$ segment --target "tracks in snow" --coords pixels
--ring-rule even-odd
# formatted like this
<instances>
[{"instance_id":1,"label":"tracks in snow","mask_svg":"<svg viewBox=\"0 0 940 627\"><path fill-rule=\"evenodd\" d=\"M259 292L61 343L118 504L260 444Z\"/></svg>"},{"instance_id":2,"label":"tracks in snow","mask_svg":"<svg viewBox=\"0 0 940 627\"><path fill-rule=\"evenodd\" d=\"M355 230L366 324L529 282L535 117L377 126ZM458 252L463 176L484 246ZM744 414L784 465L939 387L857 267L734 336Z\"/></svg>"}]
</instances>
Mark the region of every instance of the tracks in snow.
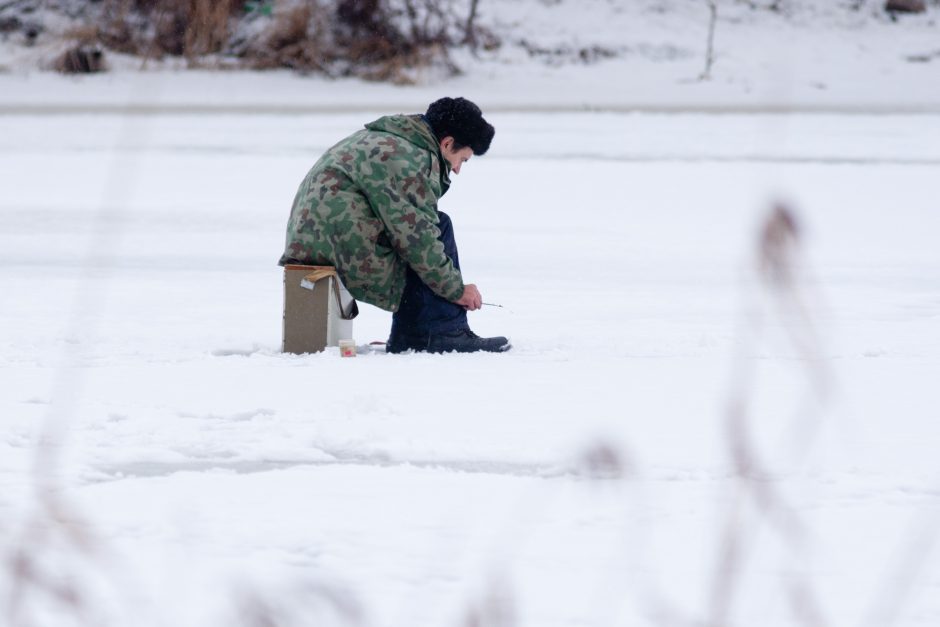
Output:
<instances>
[{"instance_id":1,"label":"tracks in snow","mask_svg":"<svg viewBox=\"0 0 940 627\"><path fill-rule=\"evenodd\" d=\"M394 460L382 455L324 451L328 457L323 459L197 460L174 462L145 461L96 466L92 469L101 475L89 482L95 483L135 478L164 477L183 472L200 472L225 471L240 474L258 473L298 468L348 466L382 468L415 468L458 473L498 475L511 477L548 479L565 477L576 478L581 475L575 468L561 464L508 462L496 460L452 460L440 459Z\"/></svg>"}]
</instances>

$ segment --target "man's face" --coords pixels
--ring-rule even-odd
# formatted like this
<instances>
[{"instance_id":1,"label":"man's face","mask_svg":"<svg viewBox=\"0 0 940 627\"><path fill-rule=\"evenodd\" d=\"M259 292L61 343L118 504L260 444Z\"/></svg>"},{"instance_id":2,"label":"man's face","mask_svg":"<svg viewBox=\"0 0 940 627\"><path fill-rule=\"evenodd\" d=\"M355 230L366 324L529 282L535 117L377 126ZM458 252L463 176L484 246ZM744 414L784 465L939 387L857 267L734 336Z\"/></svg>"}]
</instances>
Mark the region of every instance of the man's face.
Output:
<instances>
[{"instance_id":1,"label":"man's face","mask_svg":"<svg viewBox=\"0 0 940 627\"><path fill-rule=\"evenodd\" d=\"M454 174L459 174L462 164L469 160L473 153L472 148L466 146L458 150L454 150L454 137L445 137L441 142L440 147L443 155L450 165L451 169Z\"/></svg>"}]
</instances>

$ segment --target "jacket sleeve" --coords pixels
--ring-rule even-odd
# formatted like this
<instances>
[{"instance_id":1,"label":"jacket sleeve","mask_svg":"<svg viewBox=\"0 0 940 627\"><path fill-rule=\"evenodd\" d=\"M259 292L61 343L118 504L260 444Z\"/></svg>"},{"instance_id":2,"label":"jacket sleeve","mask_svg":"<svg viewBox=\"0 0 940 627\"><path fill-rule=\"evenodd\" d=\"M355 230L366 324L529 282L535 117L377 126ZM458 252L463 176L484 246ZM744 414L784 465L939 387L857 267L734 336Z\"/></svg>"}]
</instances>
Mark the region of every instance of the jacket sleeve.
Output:
<instances>
[{"instance_id":1,"label":"jacket sleeve","mask_svg":"<svg viewBox=\"0 0 940 627\"><path fill-rule=\"evenodd\" d=\"M416 273L431 290L448 301L455 301L463 295L464 285L461 273L446 254L443 243L438 239L440 235L436 205L437 198L430 187L430 181L425 168L416 165L413 160L401 157L392 157L383 162L373 164L371 170L362 182L373 209L383 223L390 242L395 251Z\"/></svg>"}]
</instances>

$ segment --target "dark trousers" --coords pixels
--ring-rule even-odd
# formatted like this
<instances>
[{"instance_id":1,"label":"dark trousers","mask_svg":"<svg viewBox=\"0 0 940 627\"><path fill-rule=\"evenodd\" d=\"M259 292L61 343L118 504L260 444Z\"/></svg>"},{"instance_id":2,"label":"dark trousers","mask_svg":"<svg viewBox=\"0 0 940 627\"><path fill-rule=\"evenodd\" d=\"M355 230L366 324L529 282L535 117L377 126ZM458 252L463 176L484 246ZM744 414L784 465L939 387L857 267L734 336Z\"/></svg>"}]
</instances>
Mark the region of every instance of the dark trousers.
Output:
<instances>
[{"instance_id":1,"label":"dark trousers","mask_svg":"<svg viewBox=\"0 0 940 627\"><path fill-rule=\"evenodd\" d=\"M418 276L409 266L407 273L405 290L398 311L393 314L391 335L401 334L409 336L422 337L469 328L466 311L462 306L454 304L435 294ZM444 246L445 252L456 268L460 268L458 253L451 220L447 214L438 211L439 218L440 240Z\"/></svg>"}]
</instances>

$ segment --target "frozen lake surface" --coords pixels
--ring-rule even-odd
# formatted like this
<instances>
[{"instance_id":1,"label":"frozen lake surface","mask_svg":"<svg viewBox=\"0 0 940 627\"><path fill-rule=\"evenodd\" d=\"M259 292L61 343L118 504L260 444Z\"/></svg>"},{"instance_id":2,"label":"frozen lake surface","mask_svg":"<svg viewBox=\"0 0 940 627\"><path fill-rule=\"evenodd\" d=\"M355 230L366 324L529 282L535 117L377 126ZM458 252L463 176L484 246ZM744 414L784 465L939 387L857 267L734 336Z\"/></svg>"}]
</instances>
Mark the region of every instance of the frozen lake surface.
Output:
<instances>
[{"instance_id":1,"label":"frozen lake surface","mask_svg":"<svg viewBox=\"0 0 940 627\"><path fill-rule=\"evenodd\" d=\"M278 259L291 200L301 179L323 149L384 112L328 115L0 115L0 534L4 551L26 546L104 617L96 624L251 625L252 608L275 607L282 624L465 625L474 606L494 625L666 625L721 618L728 625L935 625L940 623L940 554L931 551L940 522L940 387L940 210L937 205L940 123L938 115L695 115L588 113L497 113L492 151L469 162L439 206L454 219L464 274L495 307L470 316L479 335L509 335L515 347L505 355L280 355L281 285ZM41 425L59 425L50 455L68 507L60 519L94 537L92 553L34 538L36 508L33 465ZM800 222L796 292L769 293L757 274L757 234L775 199L785 199ZM359 345L386 338L391 315L364 305L354 333ZM36 589L23 593L23 607L49 625L76 624ZM743 442L757 461L747 482L732 458ZM730 545L739 552L729 571L721 565ZM741 404L746 421L728 429ZM0 573L0 593L14 584Z\"/></svg>"}]
</instances>

